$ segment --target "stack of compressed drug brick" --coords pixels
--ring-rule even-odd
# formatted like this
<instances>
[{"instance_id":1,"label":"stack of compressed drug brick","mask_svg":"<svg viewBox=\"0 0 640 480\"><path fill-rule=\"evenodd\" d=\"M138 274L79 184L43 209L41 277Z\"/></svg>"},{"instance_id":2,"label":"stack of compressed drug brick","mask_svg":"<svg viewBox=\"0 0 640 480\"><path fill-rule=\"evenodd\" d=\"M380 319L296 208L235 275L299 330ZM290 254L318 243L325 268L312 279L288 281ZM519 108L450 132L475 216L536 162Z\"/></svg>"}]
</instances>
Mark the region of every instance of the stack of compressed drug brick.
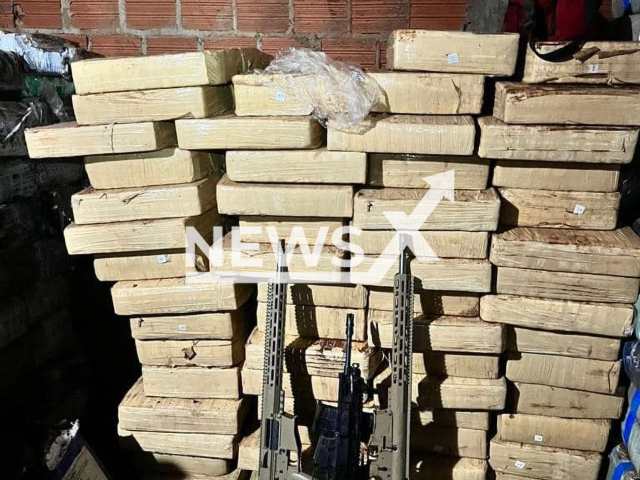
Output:
<instances>
[{"instance_id":1,"label":"stack of compressed drug brick","mask_svg":"<svg viewBox=\"0 0 640 480\"><path fill-rule=\"evenodd\" d=\"M78 123L28 130L26 136L30 156L37 158L84 156L91 187L72 196L74 223L64 231L69 254L96 254L94 265L98 280L118 282L111 289L116 314L129 316L143 375L123 400L119 412L119 432L123 446L129 450L144 472L157 471L169 478L188 478L192 475L220 476L229 474L234 479L239 435L252 402L241 394L240 367L244 359L244 343L252 328L253 314L244 307L254 289L247 285L188 283L186 275L208 269L207 252L188 253L185 247L187 227L191 227L210 244L214 227L223 224L216 207L216 184L223 168L223 157L216 153L177 149L174 121L179 118L202 118L234 111L230 80L233 75L268 64L269 57L253 50L223 50L125 59L88 60L72 64L76 91L73 101Z\"/></svg>"},{"instance_id":2,"label":"stack of compressed drug brick","mask_svg":"<svg viewBox=\"0 0 640 480\"><path fill-rule=\"evenodd\" d=\"M518 35L476 35L467 33L402 30L391 34L387 56L389 71L370 74L381 85L383 99L363 125L364 134L339 132L329 125L328 148L335 151L354 150L368 153L369 165L367 185L355 195L353 225L363 232L350 240L364 250L364 262L352 268L353 277L370 286L368 316L370 344L387 350L392 345L393 275L398 271L397 257L389 259L390 268L380 281L371 268L396 247L398 230L418 230L434 252L419 250L423 257L411 260L411 270L416 279L413 375L412 476L428 479L435 472L448 478L486 478L490 412L503 410L507 387L500 368L500 356L506 345L503 325L483 323L479 317L479 295L492 289L492 272L488 257L490 232L497 230L500 204L496 191L488 186L490 162L475 155L476 128L473 116L481 114L486 76L512 76L517 56ZM384 405L388 371L378 376L379 403ZM389 212L400 212L409 217L402 222L391 222ZM427 258L435 253L439 261Z\"/></svg>"},{"instance_id":3,"label":"stack of compressed drug brick","mask_svg":"<svg viewBox=\"0 0 640 480\"><path fill-rule=\"evenodd\" d=\"M481 299L481 317L485 321L508 325L509 353L505 376L514 384L509 413L498 417L498 435L491 441L490 462L500 478L516 476L539 479L598 478L612 420L620 418L625 393L618 385L621 366L619 360L621 339L630 335L640 276L640 240L630 228L618 226L620 166L632 161L638 137L640 90L627 84L638 83L637 53L632 53L627 43L588 42L573 58L561 63L546 62L529 50L526 61L524 83L497 83L494 116L481 119L480 156L497 160L493 178L502 198L501 232L493 236L490 260L497 266L496 294ZM537 47L543 51L557 48L543 43Z\"/></svg>"}]
</instances>

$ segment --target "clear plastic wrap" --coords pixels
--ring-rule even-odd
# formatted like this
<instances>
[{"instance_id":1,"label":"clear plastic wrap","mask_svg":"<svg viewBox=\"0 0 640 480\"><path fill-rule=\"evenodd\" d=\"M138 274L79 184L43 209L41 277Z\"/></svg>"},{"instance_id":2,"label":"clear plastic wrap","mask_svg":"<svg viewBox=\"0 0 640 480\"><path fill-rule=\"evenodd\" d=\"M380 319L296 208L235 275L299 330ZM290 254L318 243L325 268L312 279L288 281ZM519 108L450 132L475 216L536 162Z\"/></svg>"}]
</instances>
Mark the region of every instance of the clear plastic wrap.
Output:
<instances>
[{"instance_id":1,"label":"clear plastic wrap","mask_svg":"<svg viewBox=\"0 0 640 480\"><path fill-rule=\"evenodd\" d=\"M381 90L377 82L363 72L360 68L330 59L325 53L303 48L297 49L293 48L286 51L275 59L262 73L270 75L282 75L286 81L278 85L288 95L312 105L314 109L313 115L325 126L329 125L337 130L353 132L363 131L362 122L381 97Z\"/></svg>"},{"instance_id":2,"label":"clear plastic wrap","mask_svg":"<svg viewBox=\"0 0 640 480\"><path fill-rule=\"evenodd\" d=\"M628 405L621 426L621 432L624 444L628 445L634 426L637 423L638 411L640 407L640 392L632 383L627 393L628 397Z\"/></svg>"},{"instance_id":3,"label":"clear plastic wrap","mask_svg":"<svg viewBox=\"0 0 640 480\"><path fill-rule=\"evenodd\" d=\"M613 449L609 456L609 466L606 478L606 480L639 480L640 478L631 461L630 460L629 455L624 445L620 444Z\"/></svg>"},{"instance_id":4,"label":"clear plastic wrap","mask_svg":"<svg viewBox=\"0 0 640 480\"><path fill-rule=\"evenodd\" d=\"M627 375L631 380L633 384L637 386L640 385L640 341L636 340L632 340L624 343L623 348L623 354L622 356L624 368Z\"/></svg>"},{"instance_id":5,"label":"clear plastic wrap","mask_svg":"<svg viewBox=\"0 0 640 480\"><path fill-rule=\"evenodd\" d=\"M69 78L71 74L70 63L74 61L95 56L78 45L56 36L41 34L24 34L4 33L0 32L0 50L15 53L23 58L31 72L50 75L56 75Z\"/></svg>"}]
</instances>

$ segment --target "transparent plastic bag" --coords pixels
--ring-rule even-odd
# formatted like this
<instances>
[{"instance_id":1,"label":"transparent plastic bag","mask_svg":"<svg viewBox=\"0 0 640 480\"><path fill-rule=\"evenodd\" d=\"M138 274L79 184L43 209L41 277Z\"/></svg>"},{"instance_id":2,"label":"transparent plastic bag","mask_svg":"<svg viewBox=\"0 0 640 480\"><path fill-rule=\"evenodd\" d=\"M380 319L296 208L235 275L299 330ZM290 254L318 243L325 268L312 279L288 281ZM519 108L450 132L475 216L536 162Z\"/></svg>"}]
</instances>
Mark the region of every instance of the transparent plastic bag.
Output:
<instances>
[{"instance_id":1,"label":"transparent plastic bag","mask_svg":"<svg viewBox=\"0 0 640 480\"><path fill-rule=\"evenodd\" d=\"M633 465L630 460L629 455L624 445L620 444L613 449L609 456L609 466L606 480L639 480L640 478Z\"/></svg>"},{"instance_id":2,"label":"transparent plastic bag","mask_svg":"<svg viewBox=\"0 0 640 480\"><path fill-rule=\"evenodd\" d=\"M277 84L288 95L313 106L315 118L326 127L328 125L337 130L355 132L367 130L361 123L381 97L381 90L377 82L363 72L360 68L330 59L325 53L303 48L298 49L292 48L280 55L264 70L258 73L270 75L283 75L285 82Z\"/></svg>"},{"instance_id":3,"label":"transparent plastic bag","mask_svg":"<svg viewBox=\"0 0 640 480\"><path fill-rule=\"evenodd\" d=\"M624 342L622 359L626 374L631 380L636 387L640 385L640 341L635 340Z\"/></svg>"}]
</instances>

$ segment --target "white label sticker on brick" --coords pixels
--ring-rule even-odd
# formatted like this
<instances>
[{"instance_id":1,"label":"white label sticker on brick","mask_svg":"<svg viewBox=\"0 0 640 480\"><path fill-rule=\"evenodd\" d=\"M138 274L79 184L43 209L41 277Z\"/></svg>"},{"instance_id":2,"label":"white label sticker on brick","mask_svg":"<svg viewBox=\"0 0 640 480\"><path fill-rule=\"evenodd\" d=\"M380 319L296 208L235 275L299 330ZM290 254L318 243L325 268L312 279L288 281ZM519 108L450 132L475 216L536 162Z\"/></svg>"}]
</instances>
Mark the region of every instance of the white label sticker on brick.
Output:
<instances>
[{"instance_id":1,"label":"white label sticker on brick","mask_svg":"<svg viewBox=\"0 0 640 480\"><path fill-rule=\"evenodd\" d=\"M541 443L539 442L543 442L544 438L542 435L534 435L534 442Z\"/></svg>"},{"instance_id":2,"label":"white label sticker on brick","mask_svg":"<svg viewBox=\"0 0 640 480\"><path fill-rule=\"evenodd\" d=\"M519 461L519 460L514 463L515 467L519 469L523 469L525 466L526 465L525 462Z\"/></svg>"},{"instance_id":3,"label":"white label sticker on brick","mask_svg":"<svg viewBox=\"0 0 640 480\"><path fill-rule=\"evenodd\" d=\"M447 63L451 65L458 64L460 60L459 58L459 54L457 53L452 53L447 55Z\"/></svg>"},{"instance_id":4,"label":"white label sticker on brick","mask_svg":"<svg viewBox=\"0 0 640 480\"><path fill-rule=\"evenodd\" d=\"M164 264L168 262L166 255L157 255L156 257L158 265L159 264Z\"/></svg>"},{"instance_id":5,"label":"white label sticker on brick","mask_svg":"<svg viewBox=\"0 0 640 480\"><path fill-rule=\"evenodd\" d=\"M287 99L287 95L283 92L277 92L276 95L275 99L279 102L283 102Z\"/></svg>"},{"instance_id":6,"label":"white label sticker on brick","mask_svg":"<svg viewBox=\"0 0 640 480\"><path fill-rule=\"evenodd\" d=\"M597 64L590 64L588 69L589 71L589 73L598 73L599 71L599 65Z\"/></svg>"},{"instance_id":7,"label":"white label sticker on brick","mask_svg":"<svg viewBox=\"0 0 640 480\"><path fill-rule=\"evenodd\" d=\"M183 332L187 330L187 326L184 324L179 324L178 326L178 330L182 332Z\"/></svg>"},{"instance_id":8,"label":"white label sticker on brick","mask_svg":"<svg viewBox=\"0 0 640 480\"><path fill-rule=\"evenodd\" d=\"M585 213L586 207L581 205L575 205L573 213L579 215L581 215Z\"/></svg>"}]
</instances>

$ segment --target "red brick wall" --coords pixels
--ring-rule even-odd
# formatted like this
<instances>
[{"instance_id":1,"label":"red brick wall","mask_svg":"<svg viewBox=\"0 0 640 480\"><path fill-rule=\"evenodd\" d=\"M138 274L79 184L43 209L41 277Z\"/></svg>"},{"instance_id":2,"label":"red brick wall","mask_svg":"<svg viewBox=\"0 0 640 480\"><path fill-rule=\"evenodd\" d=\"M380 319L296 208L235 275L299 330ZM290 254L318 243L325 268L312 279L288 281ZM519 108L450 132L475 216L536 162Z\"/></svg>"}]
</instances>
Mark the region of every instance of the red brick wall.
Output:
<instances>
[{"instance_id":1,"label":"red brick wall","mask_svg":"<svg viewBox=\"0 0 640 480\"><path fill-rule=\"evenodd\" d=\"M305 46L326 51L337 58L369 67L384 66L386 41L389 31L398 28L461 29L466 11L466 0L102 0L0 0L0 28L18 29L24 31L60 34L106 56L141 55L215 48L256 46L272 54L291 46Z\"/></svg>"}]
</instances>

